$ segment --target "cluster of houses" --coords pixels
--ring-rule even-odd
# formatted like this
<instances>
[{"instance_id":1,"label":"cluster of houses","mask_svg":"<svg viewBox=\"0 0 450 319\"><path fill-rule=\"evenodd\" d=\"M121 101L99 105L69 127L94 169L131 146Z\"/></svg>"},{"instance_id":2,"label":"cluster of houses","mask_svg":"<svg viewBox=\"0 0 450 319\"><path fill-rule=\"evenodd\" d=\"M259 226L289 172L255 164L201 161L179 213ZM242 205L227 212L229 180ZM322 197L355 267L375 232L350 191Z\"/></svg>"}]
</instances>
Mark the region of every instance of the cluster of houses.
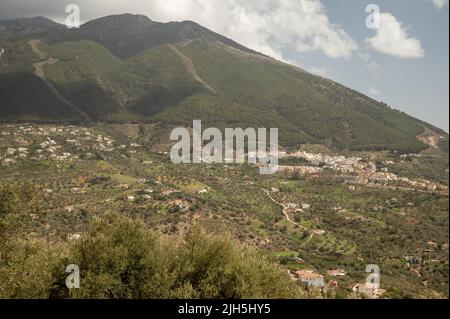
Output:
<instances>
[{"instance_id":1,"label":"cluster of houses","mask_svg":"<svg viewBox=\"0 0 450 319\"><path fill-rule=\"evenodd\" d=\"M300 158L306 160L308 164L297 166L280 166L279 170L283 172L298 172L303 175L306 174L316 174L326 169L330 169L347 175L342 175L345 181L349 181L364 184L374 183L379 184L387 184L391 182L397 182L402 183L407 187L417 188L431 192L442 191L448 191L447 187L443 185L439 185L425 180L411 180L406 177L401 177L389 171L387 167L377 168L376 164L372 162L365 162L362 158L358 157L332 156L302 151L291 153L280 152L280 158ZM392 161L385 161L385 165L396 164ZM353 187L351 190L357 189Z\"/></svg>"},{"instance_id":2,"label":"cluster of houses","mask_svg":"<svg viewBox=\"0 0 450 319\"><path fill-rule=\"evenodd\" d=\"M292 278L297 281L301 284L310 287L312 287L324 290L332 290L340 287L336 279L339 278L343 278L347 276L347 272L342 269L335 269L327 271L326 276L323 275L313 270L305 269L290 273ZM358 283L348 288L352 288L352 292L360 294L367 298L377 299L383 296L386 291L382 289L380 289L378 285L369 283ZM330 279L326 282L325 278L329 278Z\"/></svg>"},{"instance_id":3,"label":"cluster of houses","mask_svg":"<svg viewBox=\"0 0 450 319\"><path fill-rule=\"evenodd\" d=\"M0 150L0 161L3 166L14 165L23 160L37 160L72 161L79 160L81 155L85 158L93 158L95 152L112 152L117 149L123 151L128 150L128 154L135 154L140 146L134 143L126 145L115 146L115 141L107 136L92 133L86 128L77 128L73 126L55 127L42 127L31 125L20 126L10 125L6 125L1 133L0 138L7 139L8 145L3 154ZM144 165L150 165L148 160Z\"/></svg>"},{"instance_id":4,"label":"cluster of houses","mask_svg":"<svg viewBox=\"0 0 450 319\"><path fill-rule=\"evenodd\" d=\"M331 280L327 283L325 283L325 276L322 275L313 270L303 269L291 273L291 276L300 283L309 286L323 289L324 288L337 288L338 286L336 280ZM337 269L333 270L329 270L327 273L327 277L346 277L347 275L346 271L341 269Z\"/></svg>"}]
</instances>

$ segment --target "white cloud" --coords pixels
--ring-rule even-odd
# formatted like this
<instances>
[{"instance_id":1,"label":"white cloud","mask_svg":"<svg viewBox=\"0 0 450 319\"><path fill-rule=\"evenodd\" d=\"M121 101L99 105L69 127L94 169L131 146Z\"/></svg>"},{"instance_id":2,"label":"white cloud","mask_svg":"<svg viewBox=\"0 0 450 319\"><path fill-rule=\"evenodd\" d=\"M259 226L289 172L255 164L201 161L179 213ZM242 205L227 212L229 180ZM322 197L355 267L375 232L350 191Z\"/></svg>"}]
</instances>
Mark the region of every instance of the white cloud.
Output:
<instances>
[{"instance_id":1,"label":"white cloud","mask_svg":"<svg viewBox=\"0 0 450 319\"><path fill-rule=\"evenodd\" d=\"M374 87L370 87L368 91L368 94L371 96L376 98L381 96L382 94L378 89Z\"/></svg>"},{"instance_id":2,"label":"white cloud","mask_svg":"<svg viewBox=\"0 0 450 319\"><path fill-rule=\"evenodd\" d=\"M368 52L364 52L360 51L361 52L358 52L357 56L362 60L365 62L369 62L371 57L369 53Z\"/></svg>"},{"instance_id":3,"label":"white cloud","mask_svg":"<svg viewBox=\"0 0 450 319\"><path fill-rule=\"evenodd\" d=\"M442 10L447 4L448 6L449 1L447 0L432 0L432 2L434 5L438 10Z\"/></svg>"},{"instance_id":4,"label":"white cloud","mask_svg":"<svg viewBox=\"0 0 450 319\"><path fill-rule=\"evenodd\" d=\"M395 56L401 58L420 58L424 56L424 51L419 40L409 36L408 31L396 18L396 17L389 13L382 13L380 16L380 28L376 31L377 33L374 37L366 39L371 48L379 52Z\"/></svg>"},{"instance_id":5,"label":"white cloud","mask_svg":"<svg viewBox=\"0 0 450 319\"><path fill-rule=\"evenodd\" d=\"M380 65L374 62L371 62L367 64L366 63L365 68L366 68L371 72L373 73L377 71L380 67Z\"/></svg>"},{"instance_id":6,"label":"white cloud","mask_svg":"<svg viewBox=\"0 0 450 319\"><path fill-rule=\"evenodd\" d=\"M358 49L356 42L339 26L330 22L324 6L320 0L178 0L137 0L133 1L113 0L98 0L94 2L85 0L79 0L82 13L84 5L94 11L103 13L107 11L113 13L128 11L128 12L144 14L156 21L173 21L192 20L216 32L224 35L246 46L279 59L283 59L283 51L288 50L299 53L320 52L331 58L350 58L353 52Z\"/></svg>"}]
</instances>

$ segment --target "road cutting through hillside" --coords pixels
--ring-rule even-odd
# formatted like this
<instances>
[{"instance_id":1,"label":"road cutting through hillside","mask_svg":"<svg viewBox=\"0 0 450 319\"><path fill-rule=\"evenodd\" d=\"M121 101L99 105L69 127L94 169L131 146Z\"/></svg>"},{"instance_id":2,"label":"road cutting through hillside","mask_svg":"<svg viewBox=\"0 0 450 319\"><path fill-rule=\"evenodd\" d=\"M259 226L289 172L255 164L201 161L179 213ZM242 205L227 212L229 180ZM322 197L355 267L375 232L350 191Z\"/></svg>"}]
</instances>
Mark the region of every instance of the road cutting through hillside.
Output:
<instances>
[{"instance_id":1,"label":"road cutting through hillside","mask_svg":"<svg viewBox=\"0 0 450 319\"><path fill-rule=\"evenodd\" d=\"M291 219L287 211L290 209L287 204L284 204L279 202L271 196L269 191L264 189L262 189L267 196L268 196L271 201L278 205L282 207L282 211L287 221L292 224L304 230L305 231L311 232L310 236L308 238L301 246L303 247L307 245L314 237L316 235L322 235L321 231L317 230L312 231L310 230L306 227L297 223Z\"/></svg>"},{"instance_id":2,"label":"road cutting through hillside","mask_svg":"<svg viewBox=\"0 0 450 319\"><path fill-rule=\"evenodd\" d=\"M283 209L282 211L285 216L286 220L292 224L301 228L305 230L310 231L307 228L297 223L292 220L287 212L289 209L288 205L281 203L277 201L271 196L269 191L264 189L261 189L264 191L271 201L278 205L282 207Z\"/></svg>"},{"instance_id":3,"label":"road cutting through hillside","mask_svg":"<svg viewBox=\"0 0 450 319\"><path fill-rule=\"evenodd\" d=\"M47 58L47 54L39 49L39 44L42 43L38 40L32 40L28 42L28 43L34 53L38 55L43 61L38 62L33 64L34 74L42 80L50 90L61 102L69 107L81 115L83 119L89 123L93 123L93 121L89 115L74 105L60 94L53 84L46 78L44 68L45 65L52 65L58 63L58 59L51 57ZM45 60L43 59L48 58Z\"/></svg>"},{"instance_id":4,"label":"road cutting through hillside","mask_svg":"<svg viewBox=\"0 0 450 319\"><path fill-rule=\"evenodd\" d=\"M201 78L198 73L192 60L187 56L183 53L176 47L174 45L168 44L167 46L180 58L185 66L187 72L191 75L192 75L193 79L201 84L207 89L216 95L217 95L217 91L210 85Z\"/></svg>"}]
</instances>

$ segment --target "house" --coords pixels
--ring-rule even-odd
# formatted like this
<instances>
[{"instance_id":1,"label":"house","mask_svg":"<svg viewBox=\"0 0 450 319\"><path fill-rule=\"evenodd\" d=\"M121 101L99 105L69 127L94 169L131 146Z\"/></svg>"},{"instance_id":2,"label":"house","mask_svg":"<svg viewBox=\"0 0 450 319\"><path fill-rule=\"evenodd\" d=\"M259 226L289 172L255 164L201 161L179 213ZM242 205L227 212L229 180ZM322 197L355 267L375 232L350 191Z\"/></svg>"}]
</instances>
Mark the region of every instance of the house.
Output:
<instances>
[{"instance_id":1,"label":"house","mask_svg":"<svg viewBox=\"0 0 450 319\"><path fill-rule=\"evenodd\" d=\"M127 197L128 201L133 202L137 199L136 198L135 196L129 196Z\"/></svg>"},{"instance_id":2,"label":"house","mask_svg":"<svg viewBox=\"0 0 450 319\"><path fill-rule=\"evenodd\" d=\"M8 159L4 159L3 164L6 165L13 165L17 164L17 161L15 159L11 159L7 158Z\"/></svg>"},{"instance_id":3,"label":"house","mask_svg":"<svg viewBox=\"0 0 450 319\"><path fill-rule=\"evenodd\" d=\"M86 190L81 188L73 187L75 188L72 188L71 192L77 194L82 194L86 193Z\"/></svg>"},{"instance_id":4,"label":"house","mask_svg":"<svg viewBox=\"0 0 450 319\"><path fill-rule=\"evenodd\" d=\"M407 256L404 258L407 263L411 266L415 265L419 265L422 264L422 258L420 257L411 256Z\"/></svg>"},{"instance_id":5,"label":"house","mask_svg":"<svg viewBox=\"0 0 450 319\"><path fill-rule=\"evenodd\" d=\"M336 269L334 270L329 270L327 273L328 276L339 277L345 277L347 274L345 270L340 269Z\"/></svg>"},{"instance_id":6,"label":"house","mask_svg":"<svg viewBox=\"0 0 450 319\"><path fill-rule=\"evenodd\" d=\"M14 155L16 151L16 149L12 148L8 148L6 152L7 155Z\"/></svg>"},{"instance_id":7,"label":"house","mask_svg":"<svg viewBox=\"0 0 450 319\"><path fill-rule=\"evenodd\" d=\"M68 235L68 240L71 241L76 241L81 239L81 235L79 234L71 234L73 235Z\"/></svg>"},{"instance_id":8,"label":"house","mask_svg":"<svg viewBox=\"0 0 450 319\"><path fill-rule=\"evenodd\" d=\"M189 210L190 208L190 207L189 203L185 200L183 200L179 199L172 202L172 203L176 208L177 206L179 210L183 212Z\"/></svg>"},{"instance_id":9,"label":"house","mask_svg":"<svg viewBox=\"0 0 450 319\"><path fill-rule=\"evenodd\" d=\"M199 191L198 194L203 194L208 193L208 189L203 189Z\"/></svg>"},{"instance_id":10,"label":"house","mask_svg":"<svg viewBox=\"0 0 450 319\"><path fill-rule=\"evenodd\" d=\"M315 272L312 270L300 270L295 272L296 279L297 278L298 278L300 282L314 287L323 288L325 285L324 280L324 276Z\"/></svg>"},{"instance_id":11,"label":"house","mask_svg":"<svg viewBox=\"0 0 450 319\"><path fill-rule=\"evenodd\" d=\"M386 291L382 289L379 288L378 285L367 283L361 284L359 283L353 286L353 292L362 294L371 299L377 299L381 297Z\"/></svg>"}]
</instances>

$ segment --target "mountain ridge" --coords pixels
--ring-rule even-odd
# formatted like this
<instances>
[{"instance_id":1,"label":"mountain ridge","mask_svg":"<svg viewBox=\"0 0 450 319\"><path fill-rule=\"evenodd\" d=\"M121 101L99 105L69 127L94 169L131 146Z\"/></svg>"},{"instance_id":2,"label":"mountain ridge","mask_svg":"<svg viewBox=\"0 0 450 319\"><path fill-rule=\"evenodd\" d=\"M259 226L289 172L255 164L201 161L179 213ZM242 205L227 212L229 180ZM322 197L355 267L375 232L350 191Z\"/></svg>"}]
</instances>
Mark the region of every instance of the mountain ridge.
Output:
<instances>
[{"instance_id":1,"label":"mountain ridge","mask_svg":"<svg viewBox=\"0 0 450 319\"><path fill-rule=\"evenodd\" d=\"M423 125L447 137L445 132L338 83L309 73L301 69L275 60L205 28L191 21L160 23L141 15L124 14L104 17L87 22L78 29L70 29L44 18L38 18L0 21L0 48L6 47L6 52L0 61L0 114L8 114L6 120L45 120L58 118L62 121L75 122L84 120L72 115L67 118L68 110L62 110L59 116L54 109L48 114L46 105L38 107L32 87L27 89L30 100L25 103L26 98L22 97L22 106L14 102L14 94L4 90L20 79L20 74L33 73L32 65L42 61L26 44L28 40L38 38L42 44L41 50L59 62L43 66L46 77L64 98L97 122L159 122L164 126L189 125L194 118L216 127L249 126L280 127L285 133L280 136L283 144L293 146L304 143L320 143L342 149L363 149L412 151L416 152L428 147L416 138L424 132ZM27 109L34 110L31 116Z\"/></svg>"}]
</instances>

